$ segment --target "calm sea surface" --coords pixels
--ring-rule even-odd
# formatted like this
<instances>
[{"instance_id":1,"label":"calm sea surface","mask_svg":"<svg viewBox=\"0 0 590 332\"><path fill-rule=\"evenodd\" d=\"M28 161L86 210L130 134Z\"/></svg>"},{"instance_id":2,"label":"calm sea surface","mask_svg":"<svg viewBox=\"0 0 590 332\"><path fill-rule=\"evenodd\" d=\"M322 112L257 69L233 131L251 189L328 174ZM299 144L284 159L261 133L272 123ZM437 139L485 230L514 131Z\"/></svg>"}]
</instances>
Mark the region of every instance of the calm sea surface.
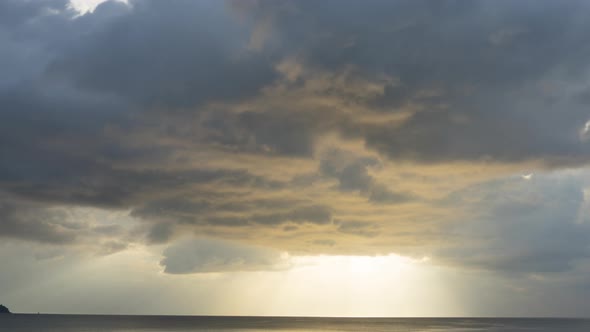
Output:
<instances>
[{"instance_id":1,"label":"calm sea surface","mask_svg":"<svg viewBox=\"0 0 590 332\"><path fill-rule=\"evenodd\" d=\"M113 332L215 331L219 332L262 331L279 331L288 332L319 331L389 332L416 331L432 332L461 331L503 332L512 331L573 332L590 332L590 320L572 319L550 319L462 318L451 318L445 319L433 318L320 318L262 317L214 317L184 316L113 316L57 315L14 314L16 315L0 315L0 332L17 332L28 331L51 332L96 332L100 331Z\"/></svg>"}]
</instances>

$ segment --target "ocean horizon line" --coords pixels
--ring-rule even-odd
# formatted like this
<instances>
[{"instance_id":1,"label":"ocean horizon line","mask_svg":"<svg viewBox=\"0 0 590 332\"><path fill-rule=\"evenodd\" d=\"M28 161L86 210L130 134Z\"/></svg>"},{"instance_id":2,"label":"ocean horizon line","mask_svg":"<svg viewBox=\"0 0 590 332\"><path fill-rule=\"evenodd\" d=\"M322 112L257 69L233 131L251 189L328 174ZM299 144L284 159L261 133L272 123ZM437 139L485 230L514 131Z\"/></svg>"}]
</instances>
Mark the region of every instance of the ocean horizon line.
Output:
<instances>
[{"instance_id":1,"label":"ocean horizon line","mask_svg":"<svg viewBox=\"0 0 590 332\"><path fill-rule=\"evenodd\" d=\"M227 315L205 314L197 314L193 315L189 314L127 314L85 313L57 313L35 312L14 312L10 315L30 315L35 316L39 315L50 316L93 316L148 317L169 317L222 318L264 318L291 319L295 318L308 319L438 319L483 319L520 319L524 320L529 319L544 320L542 319L553 320L557 319L570 320L590 320L590 317L578 316L342 316L286 315Z\"/></svg>"}]
</instances>

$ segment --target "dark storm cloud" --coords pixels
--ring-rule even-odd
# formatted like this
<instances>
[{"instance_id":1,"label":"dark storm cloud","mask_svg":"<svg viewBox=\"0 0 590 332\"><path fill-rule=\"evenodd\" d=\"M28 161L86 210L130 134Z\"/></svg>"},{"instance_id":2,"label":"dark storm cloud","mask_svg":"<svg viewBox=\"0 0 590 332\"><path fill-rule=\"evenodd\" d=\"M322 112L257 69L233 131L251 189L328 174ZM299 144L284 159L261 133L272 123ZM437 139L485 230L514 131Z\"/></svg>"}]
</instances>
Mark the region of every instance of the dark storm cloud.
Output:
<instances>
[{"instance_id":1,"label":"dark storm cloud","mask_svg":"<svg viewBox=\"0 0 590 332\"><path fill-rule=\"evenodd\" d=\"M383 184L378 183L369 172L368 167L379 167L380 163L377 159L370 157L357 157L353 153L341 150L335 149L327 152L324 156L320 163L319 171L321 175L336 178L339 184L338 187L340 191L357 191L361 194L367 196L369 201L375 203L385 203L390 204L407 202L416 199L413 194L393 191Z\"/></svg>"},{"instance_id":2,"label":"dark storm cloud","mask_svg":"<svg viewBox=\"0 0 590 332\"><path fill-rule=\"evenodd\" d=\"M288 268L290 264L287 257L282 256L281 253L268 249L251 246L236 244L223 241L204 239L191 239L178 242L168 247L163 253L164 258L160 263L165 269L165 273L177 274L217 272L238 271L249 271L272 270L283 269Z\"/></svg>"},{"instance_id":3,"label":"dark storm cloud","mask_svg":"<svg viewBox=\"0 0 590 332\"><path fill-rule=\"evenodd\" d=\"M85 245L95 253L104 255L123 250L128 244L128 230L118 224L114 224L104 220L93 221L84 213L74 213L70 210L55 207L45 204L27 202L3 195L0 198L0 238L18 240L55 246L72 245Z\"/></svg>"},{"instance_id":4,"label":"dark storm cloud","mask_svg":"<svg viewBox=\"0 0 590 332\"><path fill-rule=\"evenodd\" d=\"M270 112L264 112L246 111L236 114L218 111L207 115L203 126L209 130L206 140L230 149L256 153L266 153L305 157L310 157L313 152L313 140L318 134L319 125L322 121L317 122L318 115L304 115L277 110Z\"/></svg>"},{"instance_id":5,"label":"dark storm cloud","mask_svg":"<svg viewBox=\"0 0 590 332\"><path fill-rule=\"evenodd\" d=\"M120 127L130 126L129 118L123 113L131 107L117 98L109 98L83 93L69 88L49 87L34 87L0 92L0 103L5 107L0 114L0 183L5 191L15 193L25 198L60 203L116 207L126 207L140 195L154 190L179 189L195 184L212 183L239 186L266 188L281 188L281 183L250 174L247 170L199 169L183 171L149 170L117 167L116 163L157 163L168 158L170 151L155 147L130 147L104 134L105 127L112 125Z\"/></svg>"},{"instance_id":6,"label":"dark storm cloud","mask_svg":"<svg viewBox=\"0 0 590 332\"><path fill-rule=\"evenodd\" d=\"M84 89L119 95L148 106L191 107L206 101L217 100L231 100L256 93L260 87L271 81L275 75L268 58L248 51L247 46L249 31L247 26L240 25L226 8L223 2L211 1L180 1L173 3L147 0L131 2L132 9L93 31L82 40L68 48L48 68L48 74L66 78ZM102 5L97 8L95 15L102 15Z\"/></svg>"},{"instance_id":7,"label":"dark storm cloud","mask_svg":"<svg viewBox=\"0 0 590 332\"><path fill-rule=\"evenodd\" d=\"M376 165L380 162L373 158L368 157L362 158L358 158L344 151L338 150L332 150L327 152L325 157L321 160L320 167L320 173L334 177L339 181L339 189L346 191L353 190L368 191L373 183L373 178L368 173L367 167Z\"/></svg>"},{"instance_id":8,"label":"dark storm cloud","mask_svg":"<svg viewBox=\"0 0 590 332\"><path fill-rule=\"evenodd\" d=\"M148 201L132 210L131 215L154 223L147 233L147 243L164 243L174 238L175 230L188 225L196 226L237 227L260 226L273 227L288 224L300 224L328 225L332 222L333 214L331 207L315 204L308 200L293 199L251 198L249 193L241 194L223 194L213 195L209 192L203 192L193 191L191 195L194 199L188 199L184 196Z\"/></svg>"},{"instance_id":9,"label":"dark storm cloud","mask_svg":"<svg viewBox=\"0 0 590 332\"><path fill-rule=\"evenodd\" d=\"M82 159L79 164L72 162L64 165L73 169L64 169L63 160L55 161L51 156L47 159L37 172L25 173L28 169L17 168L7 168L0 176L0 180L5 190L27 199L32 199L50 202L123 208L139 203L143 199L155 194L162 194L168 191L187 190L194 186L206 184L212 184L241 187L277 189L284 185L280 182L269 180L253 175L246 171L242 170L208 169L172 172L168 171L140 170L125 170L109 168L102 164L89 163Z\"/></svg>"},{"instance_id":10,"label":"dark storm cloud","mask_svg":"<svg viewBox=\"0 0 590 332\"><path fill-rule=\"evenodd\" d=\"M0 7L0 191L21 200L4 211L4 236L56 243L75 242L78 231L45 220L42 208L38 217L22 218L20 210L31 204L91 206L132 210L132 215L147 220L146 235L150 243L170 242L178 225L300 227L331 224L339 211L322 196L320 204L304 199L279 204L254 197L264 191L267 196L298 195L289 185L303 192L318 178L334 181L339 194L359 195L375 205L416 201L418 197L381 182L372 172L387 162L409 161L420 163L485 160L504 163L540 159L552 165L584 164L590 156L585 78L590 57L588 6L585 2L440 1L327 1L259 2L233 7L217 1L137 1L127 5L113 2L102 4L92 13L77 17L64 1L3 1ZM553 255L566 265L584 254L582 224L560 226L562 240L573 238L559 249L560 242L550 245L545 256L534 239L546 239L548 232L532 221L550 214L524 217L517 212L535 209L527 205L487 209L481 224L495 224L493 213L519 222L503 225L498 232L514 233L516 249L500 241L480 250L499 253L507 258L445 254L458 262L501 269L560 270ZM319 158L319 170L310 178L298 177L291 183L275 180L286 176L259 168L274 157L296 160ZM347 156L344 152L322 156L317 150L319 138L336 133L339 138L361 140L375 157ZM339 232L369 237L379 230L371 225L344 221L336 227ZM146 125L152 123L175 126L186 125L188 135L163 134ZM303 75L279 68L290 60ZM202 152L208 156L184 164L179 156L189 158ZM263 156L268 159L241 167L241 161ZM372 93L364 93L363 86L373 83ZM407 114L394 121L388 116ZM114 240L112 249L123 247Z\"/></svg>"},{"instance_id":11,"label":"dark storm cloud","mask_svg":"<svg viewBox=\"0 0 590 332\"><path fill-rule=\"evenodd\" d=\"M208 169L175 171L132 167L127 165L149 164L156 165L169 159L175 149L171 147L139 146L130 143L125 135L115 137L112 132L131 132L139 127L137 116L152 107L191 107L206 101L233 100L253 93L273 76L272 63L247 50L248 27L235 21L220 2L179 2L171 6L158 1L136 1L129 5L113 2L102 3L93 13L76 18L67 1L8 1L2 3L0 34L0 40L4 45L0 51L0 64L3 74L0 83L0 183L2 190L17 195L23 199L50 203L125 208L141 203L142 198L166 191L184 190L192 185L205 184L240 187L253 187L271 190L283 186L279 182L252 175L246 170Z\"/></svg>"},{"instance_id":12,"label":"dark storm cloud","mask_svg":"<svg viewBox=\"0 0 590 332\"><path fill-rule=\"evenodd\" d=\"M250 35L248 20L241 23L218 2L183 2L135 1L130 8L123 4L107 3L99 6L94 13L72 21L71 14L53 14L51 22L31 23L29 19L47 12L48 7L64 10L66 2L3 2L7 13L14 12L11 35L26 34L25 45L48 51L44 59L22 59L47 66L33 86L44 91L51 82L75 86L66 94L91 94L95 100L78 102L73 113L60 111L48 117L34 105L28 119L39 117L34 123L23 121L14 125L24 134L69 128L84 128L77 132L65 132L64 136L85 138L94 144L98 138L86 135L125 118L118 109L135 109L140 105L190 107L208 100L230 100L255 94L276 79L272 68L281 55L301 54L305 64L337 71L352 64L364 75L383 73L400 79L398 84L388 85L378 103L383 112L394 111L398 106L413 102L426 105L429 109L417 113L400 126L393 128L386 123L370 126L330 127L365 139L368 145L394 158L415 159L428 161L489 158L504 160L539 158L586 159L589 147L574 135L587 122L585 109L564 104L548 105L541 102L529 103L517 109L505 99L535 99L538 91L507 92L521 90L523 85L555 72L562 77L573 77L573 65L584 70L587 47L584 21L577 16L586 9L583 3L554 4L549 2L518 4L502 2L492 5L480 2L373 2L369 5L356 2L305 2L278 5L269 2L253 8L254 17L278 16L269 34L284 37L283 41L257 51L248 50ZM302 156L310 155L318 123L332 121L327 118L310 118L308 113L271 112L267 113L241 112L234 121L227 115L206 123L223 134L212 139L231 146L246 146L252 141L260 149ZM40 27L59 29L65 36L48 40ZM18 101L4 100L3 108L21 111ZM442 90L429 98L424 90ZM440 109L440 103L449 103L448 108ZM85 112L90 106L101 110ZM54 109L65 107L56 101ZM66 122L56 126L55 118ZM54 138L51 131L43 139Z\"/></svg>"},{"instance_id":13,"label":"dark storm cloud","mask_svg":"<svg viewBox=\"0 0 590 332\"><path fill-rule=\"evenodd\" d=\"M113 170L111 165L102 163L104 159L113 159L112 155L114 142L103 135L101 126L116 122L123 125L126 120L117 113L122 111L125 105L117 101L90 95L79 94L71 89L55 87L49 88L27 86L29 87L0 92L0 104L2 108L0 116L0 182L2 189L17 192L27 196L75 202L96 202L99 206L104 199L104 205L116 205L120 197L118 192L129 190L129 188L115 188L113 181L121 175L119 171ZM140 159L155 155L158 151L127 149L128 159ZM126 150L122 145L119 150Z\"/></svg>"},{"instance_id":14,"label":"dark storm cloud","mask_svg":"<svg viewBox=\"0 0 590 332\"><path fill-rule=\"evenodd\" d=\"M305 65L337 71L350 64L367 77L378 72L399 78L399 84L387 86L378 107L385 112L412 101L432 107L415 114L400 126L349 124L343 129L328 116L315 116L312 109L305 112L272 111L211 114L204 126L213 134L206 140L248 151L251 144L258 150L310 157L318 130L329 128L366 139L368 145L392 157L430 161L485 158L511 160L533 158L586 159L589 147L575 135L586 122L586 110L561 103L548 105L540 101L527 102L517 109L503 98L534 98L536 90L509 95L507 88L519 92L524 84L555 71L562 77L573 64L585 69L584 22L576 19L585 6L575 2L564 5L545 3L533 6L503 2L493 6L480 3L446 2L436 5L429 2L374 2L369 5L352 2L325 3L303 2L287 6L262 3L262 8L250 7L285 19L274 20L272 34L286 37L284 45L264 47L255 51L247 47L251 37L249 21L240 22L219 2L183 2L135 1L129 6L112 3L101 4L94 13L73 20L65 2L10 2L2 3L13 19L2 28L15 51L35 50L36 57L10 57L22 67L32 61L38 72L8 71L0 97L2 109L2 178L11 190L63 201L64 196L51 188L74 181L102 183L104 196L90 192L82 201L111 200L104 205L114 205L136 187L123 179L130 176L96 160L164 159L171 150L127 148L121 140L106 136L104 129L110 126L133 129L133 115L149 104L157 120L160 107L191 107L208 101L237 100L253 94L276 79L273 67L282 56L301 53ZM371 193L372 181L365 168L372 165L358 161L337 172L340 189L367 192L371 202L403 201L405 196L379 186ZM569 57L565 55L575 44L577 52ZM429 97L423 90L442 90ZM47 38L53 29L63 35ZM433 107L442 102L450 104L448 108ZM109 183L124 184L115 189ZM340 11L329 10L336 5Z\"/></svg>"},{"instance_id":15,"label":"dark storm cloud","mask_svg":"<svg viewBox=\"0 0 590 332\"><path fill-rule=\"evenodd\" d=\"M36 18L47 14L52 10L60 10L65 8L69 0L49 0L31 1L5 0L0 5L0 25L5 26L12 26L19 25L28 20Z\"/></svg>"},{"instance_id":16,"label":"dark storm cloud","mask_svg":"<svg viewBox=\"0 0 590 332\"><path fill-rule=\"evenodd\" d=\"M51 211L45 208L34 205L11 201L3 197L0 203L0 218L1 222L0 233L0 237L5 237L36 241L44 243L61 244L73 243L76 239L76 233L77 229L76 225L69 225L64 220L64 214L59 212Z\"/></svg>"},{"instance_id":17,"label":"dark storm cloud","mask_svg":"<svg viewBox=\"0 0 590 332\"><path fill-rule=\"evenodd\" d=\"M590 104L590 89L582 89L584 90L580 91L572 96L573 100L580 103L584 105L586 105Z\"/></svg>"},{"instance_id":18,"label":"dark storm cloud","mask_svg":"<svg viewBox=\"0 0 590 332\"><path fill-rule=\"evenodd\" d=\"M588 22L583 18L590 9L584 1L561 3L546 1L524 1L516 3L509 1L441 1L374 1L369 4L355 1L303 1L291 4L295 9L290 10L271 1L250 7L255 13L275 16L272 32L279 36L268 43L298 55L303 63L315 69L338 71L353 65L366 75L389 75L397 80L385 87L384 94L373 103L382 112L394 112L403 107L418 106L422 109L401 125L384 123L367 126L340 128L346 134L363 138L369 146L392 158L429 162L488 159L506 161L517 161L538 158L557 164L585 162L590 155L590 146L575 135L588 119L586 108L567 102L569 92L562 86L547 87L552 82L567 82L575 86L588 70Z\"/></svg>"}]
</instances>

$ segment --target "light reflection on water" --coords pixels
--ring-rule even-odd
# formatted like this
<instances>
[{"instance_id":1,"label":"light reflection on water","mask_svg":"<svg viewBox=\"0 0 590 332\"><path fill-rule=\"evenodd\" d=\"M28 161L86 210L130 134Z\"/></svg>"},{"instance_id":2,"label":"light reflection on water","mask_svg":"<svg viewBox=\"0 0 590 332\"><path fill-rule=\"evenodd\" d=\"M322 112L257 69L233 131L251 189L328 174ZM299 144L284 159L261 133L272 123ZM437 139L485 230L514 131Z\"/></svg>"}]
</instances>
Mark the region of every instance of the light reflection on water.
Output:
<instances>
[{"instance_id":1,"label":"light reflection on water","mask_svg":"<svg viewBox=\"0 0 590 332\"><path fill-rule=\"evenodd\" d=\"M544 332L590 332L590 320L572 319L518 319L496 318L479 319L461 318L311 318L285 317L216 317L178 316L113 316L57 315L0 315L0 332L27 332L31 331L46 332L200 332L258 332L262 331L303 332L335 331L342 332L464 332L519 332L535 331Z\"/></svg>"}]
</instances>

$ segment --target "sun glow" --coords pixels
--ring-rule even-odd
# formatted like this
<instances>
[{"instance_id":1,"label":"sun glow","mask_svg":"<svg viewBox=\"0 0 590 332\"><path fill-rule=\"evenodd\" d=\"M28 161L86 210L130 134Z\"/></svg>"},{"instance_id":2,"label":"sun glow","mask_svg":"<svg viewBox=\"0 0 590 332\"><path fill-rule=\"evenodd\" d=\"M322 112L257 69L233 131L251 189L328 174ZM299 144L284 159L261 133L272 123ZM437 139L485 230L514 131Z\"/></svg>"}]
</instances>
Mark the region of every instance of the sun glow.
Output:
<instances>
[{"instance_id":1,"label":"sun glow","mask_svg":"<svg viewBox=\"0 0 590 332\"><path fill-rule=\"evenodd\" d=\"M449 315L458 314L461 309L456 306L453 295L444 286L439 269L430 265L427 258L421 259L413 259L396 255L384 256L316 256L294 257L295 263L293 269L284 272L281 278L272 281L277 284L270 296L269 306L264 314L273 315L281 315L276 309L283 310L288 307L288 312L309 316L358 316L362 317L413 316L422 316L439 315L443 308Z\"/></svg>"},{"instance_id":2,"label":"sun glow","mask_svg":"<svg viewBox=\"0 0 590 332\"><path fill-rule=\"evenodd\" d=\"M345 277L360 282L376 278L382 273L386 271L390 273L390 277L396 276L396 278L402 277L416 269L421 260L416 260L401 256L391 254L386 256L308 256L295 258L296 264L302 267L310 267L318 269L322 273L326 273L330 274L335 273L342 277Z\"/></svg>"},{"instance_id":3,"label":"sun glow","mask_svg":"<svg viewBox=\"0 0 590 332\"><path fill-rule=\"evenodd\" d=\"M77 11L81 14L84 14L89 12L93 12L96 8L99 5L108 0L70 0L70 2L69 6ZM126 3L128 3L128 0L117 0L115 1Z\"/></svg>"}]
</instances>

